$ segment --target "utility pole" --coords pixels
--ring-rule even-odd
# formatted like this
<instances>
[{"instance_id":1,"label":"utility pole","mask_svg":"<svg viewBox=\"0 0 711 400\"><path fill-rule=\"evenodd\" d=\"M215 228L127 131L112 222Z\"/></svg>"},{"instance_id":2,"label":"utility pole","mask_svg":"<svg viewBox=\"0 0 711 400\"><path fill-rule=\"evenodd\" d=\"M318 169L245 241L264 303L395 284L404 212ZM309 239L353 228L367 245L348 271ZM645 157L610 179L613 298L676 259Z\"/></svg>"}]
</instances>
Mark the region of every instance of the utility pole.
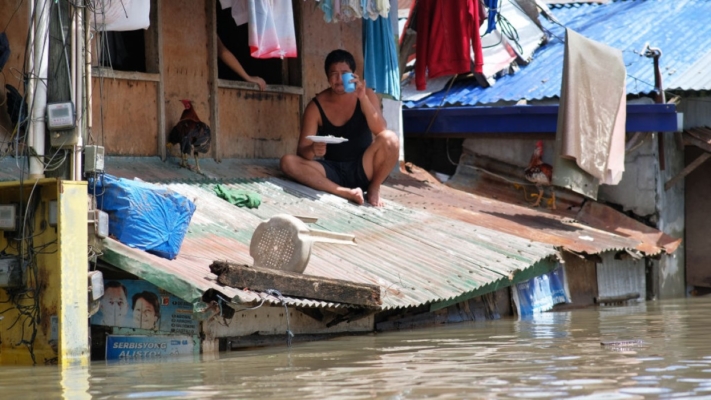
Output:
<instances>
[{"instance_id":1,"label":"utility pole","mask_svg":"<svg viewBox=\"0 0 711 400\"><path fill-rule=\"evenodd\" d=\"M70 3L65 1L51 2L49 36L49 61L47 89L47 103L67 102L72 100L72 88L74 84L71 74L71 57L73 44L71 40ZM46 143L45 154L49 155L48 160L50 167L44 174L48 177L53 177L65 179L72 179L69 175L71 157L65 157L67 149L51 148L51 137ZM50 136L57 133L51 132Z\"/></svg>"}]
</instances>

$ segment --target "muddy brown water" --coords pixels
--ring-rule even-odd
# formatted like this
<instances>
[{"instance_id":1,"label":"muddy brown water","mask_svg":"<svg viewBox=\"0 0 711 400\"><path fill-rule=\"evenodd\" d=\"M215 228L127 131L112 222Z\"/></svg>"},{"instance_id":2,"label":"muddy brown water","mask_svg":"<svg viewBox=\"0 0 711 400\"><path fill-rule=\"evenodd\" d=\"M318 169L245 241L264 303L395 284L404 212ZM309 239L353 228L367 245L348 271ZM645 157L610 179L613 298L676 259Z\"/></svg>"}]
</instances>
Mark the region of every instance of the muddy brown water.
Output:
<instances>
[{"instance_id":1,"label":"muddy brown water","mask_svg":"<svg viewBox=\"0 0 711 400\"><path fill-rule=\"evenodd\" d=\"M192 357L162 361L119 363L94 362L87 368L29 367L0 367L0 399L155 399L160 398L193 399L255 398L264 399L367 399L372 398L395 399L424 398L447 399L573 398L578 399L711 398L711 296L697 298L643 303L631 306L579 310L544 314L533 320L506 319L342 338L319 342L297 343L291 348L280 346L222 353L215 357Z\"/></svg>"}]
</instances>

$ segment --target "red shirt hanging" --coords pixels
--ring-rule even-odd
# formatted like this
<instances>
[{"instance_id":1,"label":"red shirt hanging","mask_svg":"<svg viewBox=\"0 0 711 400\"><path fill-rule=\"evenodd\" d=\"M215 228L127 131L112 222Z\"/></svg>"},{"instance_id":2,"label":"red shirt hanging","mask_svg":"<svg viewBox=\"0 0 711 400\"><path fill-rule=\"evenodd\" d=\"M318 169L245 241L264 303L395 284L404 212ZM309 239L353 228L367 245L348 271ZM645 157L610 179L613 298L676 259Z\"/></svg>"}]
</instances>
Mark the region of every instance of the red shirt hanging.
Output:
<instances>
[{"instance_id":1,"label":"red shirt hanging","mask_svg":"<svg viewBox=\"0 0 711 400\"><path fill-rule=\"evenodd\" d=\"M478 0L418 0L417 23L416 64L415 69L417 90L425 90L427 77L432 78L440 76L467 73L471 72L471 64L472 60L470 48L474 53L474 72L482 74L483 58L479 26Z\"/></svg>"}]
</instances>

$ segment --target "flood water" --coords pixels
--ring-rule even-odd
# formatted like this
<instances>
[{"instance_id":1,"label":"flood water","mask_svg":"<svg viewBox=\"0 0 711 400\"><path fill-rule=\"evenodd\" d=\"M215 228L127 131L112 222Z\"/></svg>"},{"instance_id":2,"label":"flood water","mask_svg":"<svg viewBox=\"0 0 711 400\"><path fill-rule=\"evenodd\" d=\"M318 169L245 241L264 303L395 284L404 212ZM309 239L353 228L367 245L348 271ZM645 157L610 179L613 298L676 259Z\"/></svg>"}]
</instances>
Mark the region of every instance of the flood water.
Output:
<instances>
[{"instance_id":1,"label":"flood water","mask_svg":"<svg viewBox=\"0 0 711 400\"><path fill-rule=\"evenodd\" d=\"M89 367L63 370L57 367L0 367L0 399L140 399L169 398L186 399L261 398L355 399L374 398L397 399L417 398L458 399L561 398L612 399L671 398L711 398L711 296L697 298L644 303L632 306L589 309L544 314L533 320L520 321L513 319L451 325L434 328L346 337L326 341L294 344L290 349L285 346L228 352L210 359L192 358L161 362L121 364L94 363Z\"/></svg>"}]
</instances>

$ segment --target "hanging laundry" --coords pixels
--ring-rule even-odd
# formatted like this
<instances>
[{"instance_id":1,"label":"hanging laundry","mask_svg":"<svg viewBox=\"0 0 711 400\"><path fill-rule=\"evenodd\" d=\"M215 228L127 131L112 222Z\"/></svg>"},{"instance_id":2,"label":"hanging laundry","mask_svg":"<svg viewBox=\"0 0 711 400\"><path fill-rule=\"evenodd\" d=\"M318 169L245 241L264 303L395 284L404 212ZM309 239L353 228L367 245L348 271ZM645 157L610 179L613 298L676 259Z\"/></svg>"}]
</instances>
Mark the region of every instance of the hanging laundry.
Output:
<instances>
[{"instance_id":1,"label":"hanging laundry","mask_svg":"<svg viewBox=\"0 0 711 400\"><path fill-rule=\"evenodd\" d=\"M496 21L497 15L499 11L498 8L498 4L500 0L484 0L488 9L488 25L485 34L487 34L496 29Z\"/></svg>"},{"instance_id":2,"label":"hanging laundry","mask_svg":"<svg viewBox=\"0 0 711 400\"><path fill-rule=\"evenodd\" d=\"M288 1L262 0L249 0L249 44L252 57L259 58L274 58L297 57L296 41L292 3Z\"/></svg>"},{"instance_id":3,"label":"hanging laundry","mask_svg":"<svg viewBox=\"0 0 711 400\"><path fill-rule=\"evenodd\" d=\"M367 3L363 11L363 15L372 20L376 20L379 16L379 14L376 3L376 0L367 0Z\"/></svg>"},{"instance_id":4,"label":"hanging laundry","mask_svg":"<svg viewBox=\"0 0 711 400\"><path fill-rule=\"evenodd\" d=\"M391 95L395 100L400 100L400 77L398 59L398 54L396 49L392 26L390 19L381 17L376 20L364 19L363 24L364 73L364 79L368 87L372 88L377 93Z\"/></svg>"},{"instance_id":5,"label":"hanging laundry","mask_svg":"<svg viewBox=\"0 0 711 400\"><path fill-rule=\"evenodd\" d=\"M415 69L417 90L425 90L427 78L434 78L439 76L468 73L472 71L472 52L473 50L474 73L482 73L483 65L483 58L479 26L478 0L419 0L418 4L417 23L416 62Z\"/></svg>"},{"instance_id":6,"label":"hanging laundry","mask_svg":"<svg viewBox=\"0 0 711 400\"><path fill-rule=\"evenodd\" d=\"M340 11L341 4L341 0L334 0L333 5L333 22L339 22L341 19L341 9Z\"/></svg>"},{"instance_id":7,"label":"hanging laundry","mask_svg":"<svg viewBox=\"0 0 711 400\"><path fill-rule=\"evenodd\" d=\"M232 0L231 10L232 9L231 14L237 26L239 26L249 22L249 0Z\"/></svg>"},{"instance_id":8,"label":"hanging laundry","mask_svg":"<svg viewBox=\"0 0 711 400\"><path fill-rule=\"evenodd\" d=\"M341 4L340 8L341 14L341 22L350 22L362 18L362 10L359 0L341 0Z\"/></svg>"},{"instance_id":9,"label":"hanging laundry","mask_svg":"<svg viewBox=\"0 0 711 400\"><path fill-rule=\"evenodd\" d=\"M615 185L621 180L624 170L625 145L626 97L626 70L621 50L587 38L570 29L566 29L563 71L556 138L560 143L559 155L569 161L573 160L579 169L593 177L602 184ZM559 180L554 166L553 184L558 185ZM577 192L576 187L561 184ZM599 79L602 75L606 79Z\"/></svg>"},{"instance_id":10,"label":"hanging laundry","mask_svg":"<svg viewBox=\"0 0 711 400\"><path fill-rule=\"evenodd\" d=\"M324 13L324 21L328 23L334 22L333 21L333 1L335 0L321 0L319 6L318 6Z\"/></svg>"},{"instance_id":11,"label":"hanging laundry","mask_svg":"<svg viewBox=\"0 0 711 400\"><path fill-rule=\"evenodd\" d=\"M92 19L91 26L98 31L127 31L143 29L147 29L150 25L150 0L123 0L120 2L112 0L103 0L94 5L95 10L92 14Z\"/></svg>"},{"instance_id":12,"label":"hanging laundry","mask_svg":"<svg viewBox=\"0 0 711 400\"><path fill-rule=\"evenodd\" d=\"M381 17L386 18L389 16L390 7L390 3L389 0L374 0L376 3L376 8L378 13Z\"/></svg>"}]
</instances>

